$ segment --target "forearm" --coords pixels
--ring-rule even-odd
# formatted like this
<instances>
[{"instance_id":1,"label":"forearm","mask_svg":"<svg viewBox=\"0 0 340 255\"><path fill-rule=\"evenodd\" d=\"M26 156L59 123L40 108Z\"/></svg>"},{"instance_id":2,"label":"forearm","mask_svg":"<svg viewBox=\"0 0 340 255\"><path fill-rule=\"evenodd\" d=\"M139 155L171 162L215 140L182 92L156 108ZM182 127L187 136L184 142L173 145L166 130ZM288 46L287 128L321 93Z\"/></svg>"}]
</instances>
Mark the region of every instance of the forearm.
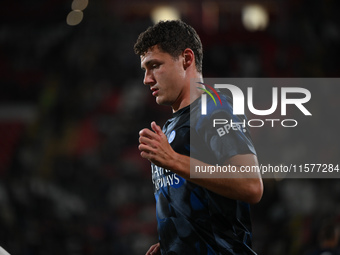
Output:
<instances>
[{"instance_id":1,"label":"forearm","mask_svg":"<svg viewBox=\"0 0 340 255\"><path fill-rule=\"evenodd\" d=\"M195 166L210 166L210 165L198 160L181 154L175 153L173 157L174 159L170 164L169 169L186 179L209 190L221 195L232 199L239 200L253 204L259 202L262 196L263 190L263 186L261 178L258 173L242 173L240 170L241 165L253 165L257 164L256 156L251 154L245 155L238 155L231 158L229 162L227 160L226 164L230 164L236 167L236 172L226 173L225 178L190 178L190 171L195 171ZM243 164L239 164L241 160Z\"/></svg>"},{"instance_id":2,"label":"forearm","mask_svg":"<svg viewBox=\"0 0 340 255\"><path fill-rule=\"evenodd\" d=\"M195 166L209 166L209 165L196 159L191 158L187 156L179 154L173 150L164 134L159 126L152 122L151 127L156 132L146 129L140 130L139 147L142 157L147 159L151 162L158 166L169 170L190 181L216 193L229 198L239 200L250 203L256 203L262 198L263 187L261 178L259 173L243 173L239 171L241 166L249 166L258 165L256 156L252 154L236 155L227 160L224 165L230 165L237 168L235 172L230 173L224 178L190 178L190 170L194 171Z\"/></svg>"}]
</instances>

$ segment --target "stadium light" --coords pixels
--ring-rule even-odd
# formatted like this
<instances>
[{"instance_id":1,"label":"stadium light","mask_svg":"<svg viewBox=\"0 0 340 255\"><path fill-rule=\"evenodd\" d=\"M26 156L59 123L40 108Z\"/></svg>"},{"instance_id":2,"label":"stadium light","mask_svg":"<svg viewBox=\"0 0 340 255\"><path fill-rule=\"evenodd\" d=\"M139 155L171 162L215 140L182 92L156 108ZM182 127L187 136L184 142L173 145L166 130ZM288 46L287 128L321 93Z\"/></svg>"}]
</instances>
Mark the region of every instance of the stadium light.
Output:
<instances>
[{"instance_id":1,"label":"stadium light","mask_svg":"<svg viewBox=\"0 0 340 255\"><path fill-rule=\"evenodd\" d=\"M268 24L269 20L268 12L267 12L265 8L260 5L256 4L250 4L252 5L247 5L243 7L242 12L242 20L243 24L247 30L252 31L265 30Z\"/></svg>"},{"instance_id":2,"label":"stadium light","mask_svg":"<svg viewBox=\"0 0 340 255\"><path fill-rule=\"evenodd\" d=\"M176 8L168 6L161 6L154 8L151 12L151 18L152 20L155 24L162 20L179 20L180 18L180 14L178 10Z\"/></svg>"},{"instance_id":3,"label":"stadium light","mask_svg":"<svg viewBox=\"0 0 340 255\"><path fill-rule=\"evenodd\" d=\"M86 8L88 4L88 0L73 0L72 4L71 6L72 10L78 10L82 11Z\"/></svg>"},{"instance_id":4,"label":"stadium light","mask_svg":"<svg viewBox=\"0 0 340 255\"><path fill-rule=\"evenodd\" d=\"M72 11L67 15L66 22L68 25L73 26L77 25L83 20L83 16L84 16L82 11L88 6L88 0L73 0L71 7Z\"/></svg>"},{"instance_id":5,"label":"stadium light","mask_svg":"<svg viewBox=\"0 0 340 255\"><path fill-rule=\"evenodd\" d=\"M75 11L71 11L68 15L66 19L67 24L71 26L73 26L77 25L82 21L83 17L83 12L79 10L73 10Z\"/></svg>"}]
</instances>

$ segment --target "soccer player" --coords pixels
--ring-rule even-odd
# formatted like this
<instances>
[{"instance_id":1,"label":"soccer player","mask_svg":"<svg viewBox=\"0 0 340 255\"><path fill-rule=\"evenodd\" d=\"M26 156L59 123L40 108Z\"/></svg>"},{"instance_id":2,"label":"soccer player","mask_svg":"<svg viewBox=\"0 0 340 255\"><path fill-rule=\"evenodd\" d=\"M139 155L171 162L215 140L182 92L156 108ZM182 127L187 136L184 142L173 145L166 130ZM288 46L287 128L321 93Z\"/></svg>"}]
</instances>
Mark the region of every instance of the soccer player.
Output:
<instances>
[{"instance_id":1,"label":"soccer player","mask_svg":"<svg viewBox=\"0 0 340 255\"><path fill-rule=\"evenodd\" d=\"M210 110L214 105L207 101L209 115L201 117L200 112L200 101L203 90L192 87L190 80L195 79L203 82L202 71L202 64L203 52L200 38L192 27L181 21L162 21L149 28L144 32L140 34L134 47L135 53L139 55L141 60L141 68L145 71L144 84L149 86L158 104L171 106L173 113L173 117L167 121L162 129L155 122L151 122L151 129L146 128L140 131L139 148L142 157L151 161L152 178L156 203L156 213L158 224L159 243L152 245L146 254L187 254L256 254L251 248L251 227L249 205L259 202L262 196L263 186L260 174L254 173L245 177L241 172L228 173L228 178L190 178L190 169L196 165L205 166L216 163L235 166L238 170L242 166L256 166L258 163L255 150L248 132L244 132L240 129L230 129L227 135L219 136L216 130L204 129L205 124L211 120L209 114L227 118L235 118L232 114L231 104L226 96L220 96L225 106ZM196 139L199 143L190 143L190 135ZM217 162L206 162L202 159L210 159L214 157Z\"/></svg>"}]
</instances>

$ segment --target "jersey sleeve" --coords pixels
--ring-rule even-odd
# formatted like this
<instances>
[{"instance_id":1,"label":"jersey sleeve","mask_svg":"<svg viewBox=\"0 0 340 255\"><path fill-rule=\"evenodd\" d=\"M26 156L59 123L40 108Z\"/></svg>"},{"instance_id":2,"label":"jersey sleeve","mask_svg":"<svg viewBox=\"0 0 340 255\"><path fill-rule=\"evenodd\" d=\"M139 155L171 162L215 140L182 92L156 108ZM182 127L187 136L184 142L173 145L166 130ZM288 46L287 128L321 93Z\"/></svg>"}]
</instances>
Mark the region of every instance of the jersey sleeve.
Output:
<instances>
[{"instance_id":1,"label":"jersey sleeve","mask_svg":"<svg viewBox=\"0 0 340 255\"><path fill-rule=\"evenodd\" d=\"M227 97L223 97L223 106L216 106L213 101L208 101L208 113L206 116L202 116L197 124L198 126L197 131L207 147L207 149L214 158L207 161L223 164L230 157L240 154L256 154L256 152L249 131L245 115L233 115L231 104Z\"/></svg>"}]
</instances>

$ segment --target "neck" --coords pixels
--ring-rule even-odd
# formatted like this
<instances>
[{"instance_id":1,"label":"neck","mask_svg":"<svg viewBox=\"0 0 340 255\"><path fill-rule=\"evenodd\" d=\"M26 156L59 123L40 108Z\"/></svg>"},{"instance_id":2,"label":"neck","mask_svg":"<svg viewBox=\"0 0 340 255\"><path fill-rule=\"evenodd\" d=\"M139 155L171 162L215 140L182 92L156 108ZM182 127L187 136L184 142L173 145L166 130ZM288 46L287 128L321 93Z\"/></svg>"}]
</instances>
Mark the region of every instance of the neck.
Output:
<instances>
[{"instance_id":1,"label":"neck","mask_svg":"<svg viewBox=\"0 0 340 255\"><path fill-rule=\"evenodd\" d=\"M185 84L183 87L182 93L181 93L176 101L172 106L173 113L189 105L199 97L200 97L203 92L202 91L202 90L197 89L197 87L201 87L203 86L197 83L198 82L203 82L203 78L201 73L195 72L195 75L193 75L187 79L186 78Z\"/></svg>"}]
</instances>

